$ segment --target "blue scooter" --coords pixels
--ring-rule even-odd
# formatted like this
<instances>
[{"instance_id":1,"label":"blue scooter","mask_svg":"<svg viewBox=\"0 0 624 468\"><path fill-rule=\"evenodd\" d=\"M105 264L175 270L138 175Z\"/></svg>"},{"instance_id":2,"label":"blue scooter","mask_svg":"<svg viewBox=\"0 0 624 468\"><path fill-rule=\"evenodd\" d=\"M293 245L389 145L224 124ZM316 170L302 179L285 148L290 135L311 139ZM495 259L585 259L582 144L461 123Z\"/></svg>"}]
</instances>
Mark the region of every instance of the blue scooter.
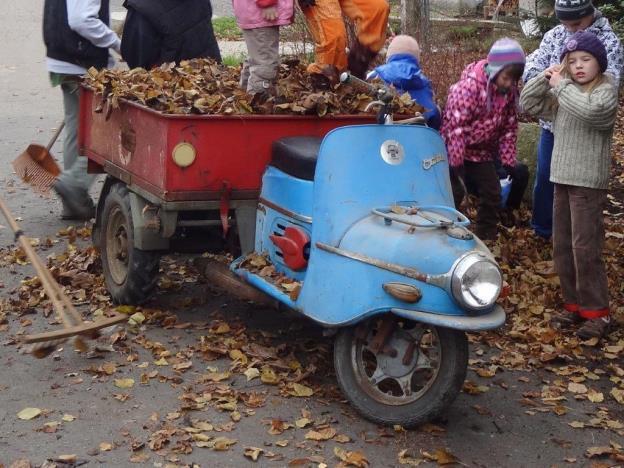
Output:
<instances>
[{"instance_id":1,"label":"blue scooter","mask_svg":"<svg viewBox=\"0 0 624 468\"><path fill-rule=\"evenodd\" d=\"M262 255L285 277L300 285L297 295L288 292L249 266L248 255L235 259L230 269L246 282L299 313L336 332L334 362L338 383L351 404L365 417L378 423L411 427L432 419L453 402L464 382L468 358L467 332L499 328L505 322L505 312L496 304L503 282L501 271L486 246L468 230L469 220L454 208L445 146L437 132L423 125L403 125L393 122L391 110L392 92L386 87L375 88L379 124L342 127L331 132L322 140L314 137L289 137L274 142L272 161L263 175L261 195L256 213L255 256ZM343 81L355 80L344 74Z\"/></svg>"}]
</instances>

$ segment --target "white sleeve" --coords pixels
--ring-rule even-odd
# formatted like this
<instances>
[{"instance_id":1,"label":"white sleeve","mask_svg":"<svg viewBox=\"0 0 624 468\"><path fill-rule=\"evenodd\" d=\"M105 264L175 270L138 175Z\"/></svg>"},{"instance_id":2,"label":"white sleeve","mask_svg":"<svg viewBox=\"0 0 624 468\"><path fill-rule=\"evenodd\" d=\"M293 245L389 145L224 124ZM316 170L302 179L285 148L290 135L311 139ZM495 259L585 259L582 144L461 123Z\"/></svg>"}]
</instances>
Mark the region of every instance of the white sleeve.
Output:
<instances>
[{"instance_id":1,"label":"white sleeve","mask_svg":"<svg viewBox=\"0 0 624 468\"><path fill-rule=\"evenodd\" d=\"M78 34L91 42L94 46L104 48L112 48L119 52L120 44L120 40L115 32L110 29L108 25L101 21L99 17L99 12L101 5L101 0L66 0L69 27Z\"/></svg>"}]
</instances>

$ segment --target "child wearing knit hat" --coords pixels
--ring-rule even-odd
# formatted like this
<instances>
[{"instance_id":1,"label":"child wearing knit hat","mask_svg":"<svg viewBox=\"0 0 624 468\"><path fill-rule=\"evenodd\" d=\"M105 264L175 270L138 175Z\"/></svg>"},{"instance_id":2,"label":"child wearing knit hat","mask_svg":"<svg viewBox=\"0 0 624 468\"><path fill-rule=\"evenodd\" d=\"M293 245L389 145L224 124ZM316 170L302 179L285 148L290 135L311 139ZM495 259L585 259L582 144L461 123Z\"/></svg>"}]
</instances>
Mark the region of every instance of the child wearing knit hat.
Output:
<instances>
[{"instance_id":1,"label":"child wearing knit hat","mask_svg":"<svg viewBox=\"0 0 624 468\"><path fill-rule=\"evenodd\" d=\"M407 35L397 35L389 44L386 55L386 63L375 68L367 77L368 80L379 76L385 83L393 85L400 94L408 92L413 100L425 109L424 116L429 126L438 130L441 123L440 110L435 102L433 89L431 84L420 68L420 47L416 39Z\"/></svg>"},{"instance_id":2,"label":"child wearing knit hat","mask_svg":"<svg viewBox=\"0 0 624 468\"><path fill-rule=\"evenodd\" d=\"M613 77L617 84L624 69L624 55L621 42L607 20L599 10L595 9L591 0L555 0L555 13L561 24L548 31L544 36L538 49L528 56L523 79L525 83L553 65L558 65L564 44L577 31L584 30L595 34L605 47L607 60L607 73ZM531 224L536 234L546 239L550 238L552 231L553 186L549 179L554 136L552 132L552 124L547 121L541 121L540 125L542 129L538 146L537 167L533 199L533 214Z\"/></svg>"},{"instance_id":3,"label":"child wearing knit hat","mask_svg":"<svg viewBox=\"0 0 624 468\"><path fill-rule=\"evenodd\" d=\"M525 55L520 45L512 39L502 38L493 45L486 59L471 64L463 71L460 81L450 87L440 132L447 147L455 204L459 207L467 191L476 193L479 198L475 232L482 239L496 239L501 197L501 188L495 162L499 159L506 174L513 178L516 164L517 116L517 84L522 75L525 61Z\"/></svg>"},{"instance_id":4,"label":"child wearing knit hat","mask_svg":"<svg viewBox=\"0 0 624 468\"><path fill-rule=\"evenodd\" d=\"M582 339L601 338L607 333L610 324L608 286L604 263L601 257L604 240L603 208L606 204L611 155L611 143L618 104L617 90L611 77L605 75L608 65L607 52L602 42L593 33L581 31L571 36L565 44L560 55L562 65L550 67L528 82L522 91L521 104L527 113L553 121L554 139L550 175L550 181L554 183L553 254L555 269L560 278L564 309L553 316L552 323L558 327L582 323L576 334Z\"/></svg>"}]
</instances>

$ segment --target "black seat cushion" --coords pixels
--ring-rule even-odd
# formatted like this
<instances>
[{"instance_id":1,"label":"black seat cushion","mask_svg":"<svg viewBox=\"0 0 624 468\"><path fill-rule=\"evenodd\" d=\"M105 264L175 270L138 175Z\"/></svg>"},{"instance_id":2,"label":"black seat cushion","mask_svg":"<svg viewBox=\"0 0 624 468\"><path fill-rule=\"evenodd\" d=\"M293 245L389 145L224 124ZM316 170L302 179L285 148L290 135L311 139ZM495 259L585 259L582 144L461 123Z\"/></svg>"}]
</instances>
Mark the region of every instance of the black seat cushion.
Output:
<instances>
[{"instance_id":1,"label":"black seat cushion","mask_svg":"<svg viewBox=\"0 0 624 468\"><path fill-rule=\"evenodd\" d=\"M310 136L297 136L295 137L286 137L273 142L272 149L272 158L271 165L281 170L294 177L306 180L313 180L319 149L323 138Z\"/></svg>"}]
</instances>

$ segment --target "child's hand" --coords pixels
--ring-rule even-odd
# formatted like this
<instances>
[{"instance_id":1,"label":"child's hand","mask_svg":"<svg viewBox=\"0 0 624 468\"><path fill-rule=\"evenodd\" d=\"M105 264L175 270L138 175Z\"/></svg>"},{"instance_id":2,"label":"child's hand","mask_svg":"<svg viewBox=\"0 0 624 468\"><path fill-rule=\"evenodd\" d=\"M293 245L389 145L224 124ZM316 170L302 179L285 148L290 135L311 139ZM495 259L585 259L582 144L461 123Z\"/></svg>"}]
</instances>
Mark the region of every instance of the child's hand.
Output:
<instances>
[{"instance_id":1,"label":"child's hand","mask_svg":"<svg viewBox=\"0 0 624 468\"><path fill-rule=\"evenodd\" d=\"M268 7L262 9L262 14L263 18L267 21L274 21L278 18L277 9L274 7Z\"/></svg>"},{"instance_id":2,"label":"child's hand","mask_svg":"<svg viewBox=\"0 0 624 468\"><path fill-rule=\"evenodd\" d=\"M556 72L561 72L562 66L560 65L553 65L551 66L545 70L545 77L549 82L551 78L553 73Z\"/></svg>"},{"instance_id":3,"label":"child's hand","mask_svg":"<svg viewBox=\"0 0 624 468\"><path fill-rule=\"evenodd\" d=\"M557 87L562 80L561 72L557 70L558 71L553 71L549 80L549 85L553 88Z\"/></svg>"}]
</instances>

